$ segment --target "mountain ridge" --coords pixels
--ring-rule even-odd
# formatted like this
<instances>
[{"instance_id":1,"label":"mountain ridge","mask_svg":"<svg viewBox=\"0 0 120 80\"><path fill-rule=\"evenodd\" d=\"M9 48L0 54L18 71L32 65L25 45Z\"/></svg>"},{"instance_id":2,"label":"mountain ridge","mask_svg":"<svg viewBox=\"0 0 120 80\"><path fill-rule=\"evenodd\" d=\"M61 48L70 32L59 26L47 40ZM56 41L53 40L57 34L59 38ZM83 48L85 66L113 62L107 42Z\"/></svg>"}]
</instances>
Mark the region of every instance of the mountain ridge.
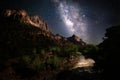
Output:
<instances>
[{"instance_id":1,"label":"mountain ridge","mask_svg":"<svg viewBox=\"0 0 120 80\"><path fill-rule=\"evenodd\" d=\"M78 45L86 45L86 43L81 39L75 35L72 36L67 38L62 36L58 34L57 36L57 34L55 35L53 34L49 27L46 23L42 18L43 17L37 16L39 15L29 16L29 15L25 10L21 9L20 10L18 9L7 9L5 10L1 10L0 19L0 24L2 24L3 26L4 22L6 26L7 23L11 23L7 25L11 25L12 21L13 22L13 26L14 26L14 22L19 22L17 23L16 23L16 27L18 23L22 26L28 25L32 26L37 29L38 28L42 31L38 31L37 35L38 34L43 34L44 36L48 36L50 38L54 40L61 40L65 42L71 42ZM21 25L22 24L24 25Z\"/></svg>"}]
</instances>

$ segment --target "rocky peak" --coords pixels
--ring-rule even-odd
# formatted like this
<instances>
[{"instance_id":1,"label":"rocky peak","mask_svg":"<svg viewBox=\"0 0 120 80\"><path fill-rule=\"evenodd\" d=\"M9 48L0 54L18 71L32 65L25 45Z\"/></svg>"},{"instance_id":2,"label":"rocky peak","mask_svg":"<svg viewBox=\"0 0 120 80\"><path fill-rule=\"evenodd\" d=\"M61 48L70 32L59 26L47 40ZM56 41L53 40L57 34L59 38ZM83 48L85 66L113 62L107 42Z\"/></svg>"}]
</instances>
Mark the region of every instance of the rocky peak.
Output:
<instances>
[{"instance_id":1,"label":"rocky peak","mask_svg":"<svg viewBox=\"0 0 120 80\"><path fill-rule=\"evenodd\" d=\"M23 17L28 16L28 15L26 11L22 9L20 10L16 10L12 9L14 10L10 9L6 9L8 10L5 10L4 15L8 17L12 15L21 15L21 17Z\"/></svg>"},{"instance_id":2,"label":"rocky peak","mask_svg":"<svg viewBox=\"0 0 120 80\"><path fill-rule=\"evenodd\" d=\"M69 41L79 45L86 45L86 43L81 40L83 39L81 39L77 36L74 34L72 36L67 38L68 40Z\"/></svg>"},{"instance_id":3,"label":"rocky peak","mask_svg":"<svg viewBox=\"0 0 120 80\"><path fill-rule=\"evenodd\" d=\"M32 24L38 26L36 27L41 27L42 30L46 30L48 33L50 30L48 27L48 26L42 18L43 17L41 17L37 15L34 16L32 16L30 17L31 23Z\"/></svg>"},{"instance_id":4,"label":"rocky peak","mask_svg":"<svg viewBox=\"0 0 120 80\"><path fill-rule=\"evenodd\" d=\"M34 16L32 16L30 17L33 22L37 24L39 24L45 21L42 19L43 18L37 15Z\"/></svg>"},{"instance_id":5,"label":"rocky peak","mask_svg":"<svg viewBox=\"0 0 120 80\"><path fill-rule=\"evenodd\" d=\"M81 40L78 36L77 37L74 33L71 38L72 38L77 41L81 41Z\"/></svg>"},{"instance_id":6,"label":"rocky peak","mask_svg":"<svg viewBox=\"0 0 120 80\"><path fill-rule=\"evenodd\" d=\"M0 13L0 21L4 21L2 20L10 22L7 20L14 21L19 21L17 22L28 24L41 29L43 31L52 33L51 32L51 31L48 26L43 19L39 16L29 16L27 12L25 10L21 9L20 10L14 9L9 9L5 10L2 10L1 14L2 13L1 15ZM6 23L5 21L4 23Z\"/></svg>"},{"instance_id":7,"label":"rocky peak","mask_svg":"<svg viewBox=\"0 0 120 80\"><path fill-rule=\"evenodd\" d=\"M10 18L14 20L19 20L17 21L24 22L22 21L26 22L25 21L27 22L29 19L29 17L26 11L22 9L20 10L16 10L12 9L14 10L10 9L8 9L3 12L3 17Z\"/></svg>"}]
</instances>

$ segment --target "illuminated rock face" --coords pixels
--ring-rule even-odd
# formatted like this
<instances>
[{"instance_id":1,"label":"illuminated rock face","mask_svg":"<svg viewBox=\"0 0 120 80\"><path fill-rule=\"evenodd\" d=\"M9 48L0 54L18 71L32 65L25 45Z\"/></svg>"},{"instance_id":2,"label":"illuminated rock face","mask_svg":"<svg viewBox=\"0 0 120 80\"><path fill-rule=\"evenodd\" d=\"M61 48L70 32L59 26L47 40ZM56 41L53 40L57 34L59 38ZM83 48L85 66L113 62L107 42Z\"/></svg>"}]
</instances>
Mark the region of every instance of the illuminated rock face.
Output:
<instances>
[{"instance_id":1,"label":"illuminated rock face","mask_svg":"<svg viewBox=\"0 0 120 80\"><path fill-rule=\"evenodd\" d=\"M42 18L43 17L41 17L37 15L33 16L31 16L30 19L32 23L33 24L39 27L43 30L47 32L51 32L49 28L49 27Z\"/></svg>"},{"instance_id":2,"label":"illuminated rock face","mask_svg":"<svg viewBox=\"0 0 120 80\"><path fill-rule=\"evenodd\" d=\"M6 9L8 10L4 10L3 9L2 14L0 14L4 20L6 17L8 19L21 22L21 23L25 23L29 25L31 25L35 27L40 28L40 29L49 33L51 33L51 31L48 26L43 19L39 16L29 16L27 12L25 10L21 9L22 10L10 9Z\"/></svg>"},{"instance_id":3,"label":"illuminated rock face","mask_svg":"<svg viewBox=\"0 0 120 80\"><path fill-rule=\"evenodd\" d=\"M16 10L12 9L14 10L10 9L6 9L8 10L3 11L3 15L5 15L2 17L10 18L14 20L16 20L22 22L28 22L29 21L29 17L26 11L22 9L20 10Z\"/></svg>"}]
</instances>

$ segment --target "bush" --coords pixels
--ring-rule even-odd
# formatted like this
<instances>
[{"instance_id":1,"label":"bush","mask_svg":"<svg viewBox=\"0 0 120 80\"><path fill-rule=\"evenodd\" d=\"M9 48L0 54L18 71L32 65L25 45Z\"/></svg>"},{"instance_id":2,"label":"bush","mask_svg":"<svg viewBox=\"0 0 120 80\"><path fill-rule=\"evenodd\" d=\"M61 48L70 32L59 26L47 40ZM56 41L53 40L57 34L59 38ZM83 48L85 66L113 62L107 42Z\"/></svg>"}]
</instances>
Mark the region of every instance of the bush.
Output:
<instances>
[{"instance_id":1,"label":"bush","mask_svg":"<svg viewBox=\"0 0 120 80\"><path fill-rule=\"evenodd\" d=\"M56 56L51 56L53 57L48 57L47 62L46 60L47 65L54 69L55 68L59 68L61 63L61 62L60 58Z\"/></svg>"},{"instance_id":2,"label":"bush","mask_svg":"<svg viewBox=\"0 0 120 80\"><path fill-rule=\"evenodd\" d=\"M39 72L39 70L45 69L43 68L45 67L44 64L39 55L36 55L33 60L31 64L31 65L33 68L35 70Z\"/></svg>"},{"instance_id":3,"label":"bush","mask_svg":"<svg viewBox=\"0 0 120 80\"><path fill-rule=\"evenodd\" d=\"M59 46L55 46L53 47L49 47L49 51L56 53L60 53L61 52L61 48Z\"/></svg>"},{"instance_id":4,"label":"bush","mask_svg":"<svg viewBox=\"0 0 120 80\"><path fill-rule=\"evenodd\" d=\"M78 52L79 46L78 46L74 44L65 44L62 48L62 56L65 57L71 57L69 56L76 54L74 53Z\"/></svg>"}]
</instances>

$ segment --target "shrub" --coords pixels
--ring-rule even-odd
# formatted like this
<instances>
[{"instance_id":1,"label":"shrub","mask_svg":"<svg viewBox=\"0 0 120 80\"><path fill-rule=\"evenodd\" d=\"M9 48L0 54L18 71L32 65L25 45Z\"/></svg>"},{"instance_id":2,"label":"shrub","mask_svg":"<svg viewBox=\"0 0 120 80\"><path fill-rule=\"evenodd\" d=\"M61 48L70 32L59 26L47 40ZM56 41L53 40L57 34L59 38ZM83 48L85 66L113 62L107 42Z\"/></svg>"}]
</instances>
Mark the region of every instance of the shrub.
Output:
<instances>
[{"instance_id":1,"label":"shrub","mask_svg":"<svg viewBox=\"0 0 120 80\"><path fill-rule=\"evenodd\" d=\"M47 62L46 60L47 65L51 67L52 68L56 68L60 67L61 62L60 58L56 56L51 56L53 57L48 57Z\"/></svg>"}]
</instances>

